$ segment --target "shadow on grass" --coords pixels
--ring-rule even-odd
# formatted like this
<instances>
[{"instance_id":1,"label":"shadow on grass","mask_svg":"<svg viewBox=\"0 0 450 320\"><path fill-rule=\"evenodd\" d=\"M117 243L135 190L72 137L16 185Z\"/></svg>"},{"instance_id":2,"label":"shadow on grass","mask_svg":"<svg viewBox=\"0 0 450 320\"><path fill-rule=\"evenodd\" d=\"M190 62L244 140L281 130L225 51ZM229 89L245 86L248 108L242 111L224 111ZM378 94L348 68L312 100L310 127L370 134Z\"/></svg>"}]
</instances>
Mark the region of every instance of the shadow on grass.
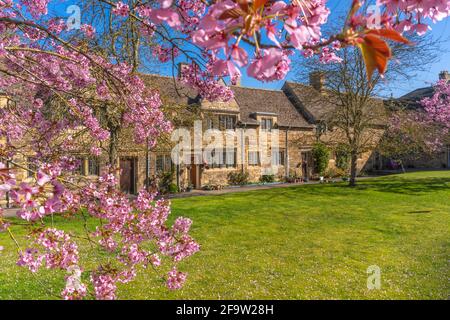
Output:
<instances>
[{"instance_id":1,"label":"shadow on grass","mask_svg":"<svg viewBox=\"0 0 450 320\"><path fill-rule=\"evenodd\" d=\"M408 194L413 195L437 192L446 190L450 191L450 178L418 178L412 179L410 178L406 179L396 176L389 178L384 178L380 180L369 181L367 180L359 183L355 188L357 190L371 190L380 192L393 193Z\"/></svg>"},{"instance_id":2,"label":"shadow on grass","mask_svg":"<svg viewBox=\"0 0 450 320\"><path fill-rule=\"evenodd\" d=\"M273 201L288 201L294 199L300 199L306 197L315 196L329 198L333 198L351 195L351 194L358 195L360 192L371 191L396 194L413 195L423 195L436 192L448 190L450 193L450 177L414 177L399 175L393 175L379 178L359 180L356 187L349 187L348 183L342 182L327 184L304 185L263 190L255 190L239 193L233 193L221 195L212 195L207 197L225 199L230 202L231 206L235 204L234 202L238 200L242 203L250 204L264 202L269 204ZM195 200L202 202L205 200L200 197Z\"/></svg>"},{"instance_id":3,"label":"shadow on grass","mask_svg":"<svg viewBox=\"0 0 450 320\"><path fill-rule=\"evenodd\" d=\"M261 196L269 203L273 200L283 197L289 198L306 196L315 196L340 197L349 193L358 193L364 191L372 191L388 193L411 195L421 195L448 190L450 193L450 178L444 177L410 178L399 176L392 176L376 179L370 179L358 181L357 187L349 187L347 183L340 183L320 185L310 185L298 186L290 188L266 190L263 194L258 192L253 191L239 195L243 198L247 198L253 202Z\"/></svg>"}]
</instances>

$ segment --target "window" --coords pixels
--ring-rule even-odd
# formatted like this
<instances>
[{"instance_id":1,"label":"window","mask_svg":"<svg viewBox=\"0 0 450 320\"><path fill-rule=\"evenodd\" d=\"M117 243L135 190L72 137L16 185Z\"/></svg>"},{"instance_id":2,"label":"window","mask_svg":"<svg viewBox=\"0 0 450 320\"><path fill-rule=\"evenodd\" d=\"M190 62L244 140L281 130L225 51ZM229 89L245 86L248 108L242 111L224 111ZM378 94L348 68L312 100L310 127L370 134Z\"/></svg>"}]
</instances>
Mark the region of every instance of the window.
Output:
<instances>
[{"instance_id":1,"label":"window","mask_svg":"<svg viewBox=\"0 0 450 320\"><path fill-rule=\"evenodd\" d=\"M75 168L74 173L78 175L86 175L84 162L85 160L84 158L78 157L80 158L76 158L77 163L78 161L78 166Z\"/></svg>"},{"instance_id":2,"label":"window","mask_svg":"<svg viewBox=\"0 0 450 320\"><path fill-rule=\"evenodd\" d=\"M221 130L225 130L229 129L234 130L236 126L236 116L226 115L220 115L219 118L219 127Z\"/></svg>"},{"instance_id":3,"label":"window","mask_svg":"<svg viewBox=\"0 0 450 320\"><path fill-rule=\"evenodd\" d=\"M269 118L265 118L261 119L261 129L264 130L271 131L273 127L273 119Z\"/></svg>"},{"instance_id":4,"label":"window","mask_svg":"<svg viewBox=\"0 0 450 320\"><path fill-rule=\"evenodd\" d=\"M251 166L258 166L260 164L259 153L258 151L249 151L248 154L248 165Z\"/></svg>"},{"instance_id":5,"label":"window","mask_svg":"<svg viewBox=\"0 0 450 320\"><path fill-rule=\"evenodd\" d=\"M169 154L165 155L157 155L156 160L156 171L157 173L166 172L170 172L172 169L172 164L171 155L167 155Z\"/></svg>"},{"instance_id":6,"label":"window","mask_svg":"<svg viewBox=\"0 0 450 320\"><path fill-rule=\"evenodd\" d=\"M285 151L283 150L279 150L277 151L272 151L272 163L275 165L280 166L284 166L285 164Z\"/></svg>"},{"instance_id":7,"label":"window","mask_svg":"<svg viewBox=\"0 0 450 320\"><path fill-rule=\"evenodd\" d=\"M100 174L100 164L98 159L96 158L89 158L88 161L88 175L92 175L99 176Z\"/></svg>"},{"instance_id":8,"label":"window","mask_svg":"<svg viewBox=\"0 0 450 320\"><path fill-rule=\"evenodd\" d=\"M225 164L226 167L234 167L236 166L236 162L237 150L235 149L225 149L224 152L224 157L226 161Z\"/></svg>"},{"instance_id":9,"label":"window","mask_svg":"<svg viewBox=\"0 0 450 320\"><path fill-rule=\"evenodd\" d=\"M224 150L219 150L219 153L217 159L216 156L216 150L212 150L211 153L211 159L207 159L210 168L231 168L236 167L237 160L236 155L237 157L237 150L235 149L222 149Z\"/></svg>"},{"instance_id":10,"label":"window","mask_svg":"<svg viewBox=\"0 0 450 320\"><path fill-rule=\"evenodd\" d=\"M209 130L215 129L214 122L214 120L210 118L206 119L206 129Z\"/></svg>"},{"instance_id":11,"label":"window","mask_svg":"<svg viewBox=\"0 0 450 320\"><path fill-rule=\"evenodd\" d=\"M27 160L27 174L28 178L30 178L34 177L35 173L37 170L38 169L34 158L28 157Z\"/></svg>"}]
</instances>

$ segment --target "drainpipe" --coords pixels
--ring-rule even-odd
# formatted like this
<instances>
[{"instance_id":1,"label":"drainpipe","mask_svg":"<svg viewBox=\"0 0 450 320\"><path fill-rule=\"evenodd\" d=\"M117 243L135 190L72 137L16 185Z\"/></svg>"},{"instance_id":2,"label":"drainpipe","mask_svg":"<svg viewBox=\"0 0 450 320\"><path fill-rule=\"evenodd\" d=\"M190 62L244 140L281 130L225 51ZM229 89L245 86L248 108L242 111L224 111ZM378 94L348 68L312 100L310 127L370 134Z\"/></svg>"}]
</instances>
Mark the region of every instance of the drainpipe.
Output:
<instances>
[{"instance_id":1,"label":"drainpipe","mask_svg":"<svg viewBox=\"0 0 450 320\"><path fill-rule=\"evenodd\" d=\"M245 170L245 144L244 129L246 128L246 124L244 124L244 128L241 128L241 171L244 172Z\"/></svg>"},{"instance_id":2,"label":"drainpipe","mask_svg":"<svg viewBox=\"0 0 450 320\"><path fill-rule=\"evenodd\" d=\"M176 166L176 180L178 192L180 192L181 188L180 190L180 166L178 163Z\"/></svg>"},{"instance_id":3,"label":"drainpipe","mask_svg":"<svg viewBox=\"0 0 450 320\"><path fill-rule=\"evenodd\" d=\"M286 128L285 137L285 177L288 178L289 176L289 171L290 169L289 164L289 160L288 137L288 133L291 127L287 127L289 128Z\"/></svg>"}]
</instances>

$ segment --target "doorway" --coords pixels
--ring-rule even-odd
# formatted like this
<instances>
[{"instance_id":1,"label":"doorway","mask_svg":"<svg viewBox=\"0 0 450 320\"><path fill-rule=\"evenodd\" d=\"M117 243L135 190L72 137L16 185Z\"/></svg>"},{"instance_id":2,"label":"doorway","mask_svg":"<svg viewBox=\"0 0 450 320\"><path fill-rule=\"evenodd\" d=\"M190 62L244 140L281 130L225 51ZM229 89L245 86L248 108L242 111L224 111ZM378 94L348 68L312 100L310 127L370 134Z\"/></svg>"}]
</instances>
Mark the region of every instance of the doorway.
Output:
<instances>
[{"instance_id":1,"label":"doorway","mask_svg":"<svg viewBox=\"0 0 450 320\"><path fill-rule=\"evenodd\" d=\"M193 185L194 189L198 189L200 188L199 169L199 165L193 164L191 165L190 174L190 183Z\"/></svg>"},{"instance_id":2,"label":"doorway","mask_svg":"<svg viewBox=\"0 0 450 320\"><path fill-rule=\"evenodd\" d=\"M312 151L302 151L301 154L301 161L302 177L306 180L308 180L310 178L311 174L311 168L313 168L313 162Z\"/></svg>"},{"instance_id":3,"label":"doorway","mask_svg":"<svg viewBox=\"0 0 450 320\"><path fill-rule=\"evenodd\" d=\"M196 164L194 156L191 158L190 175L190 183L193 187L194 189L198 189L201 187L200 180L200 165Z\"/></svg>"},{"instance_id":4,"label":"doorway","mask_svg":"<svg viewBox=\"0 0 450 320\"><path fill-rule=\"evenodd\" d=\"M130 158L120 158L120 167L121 171L120 176L120 188L122 192L129 194L136 194L136 173L137 159L129 157Z\"/></svg>"}]
</instances>

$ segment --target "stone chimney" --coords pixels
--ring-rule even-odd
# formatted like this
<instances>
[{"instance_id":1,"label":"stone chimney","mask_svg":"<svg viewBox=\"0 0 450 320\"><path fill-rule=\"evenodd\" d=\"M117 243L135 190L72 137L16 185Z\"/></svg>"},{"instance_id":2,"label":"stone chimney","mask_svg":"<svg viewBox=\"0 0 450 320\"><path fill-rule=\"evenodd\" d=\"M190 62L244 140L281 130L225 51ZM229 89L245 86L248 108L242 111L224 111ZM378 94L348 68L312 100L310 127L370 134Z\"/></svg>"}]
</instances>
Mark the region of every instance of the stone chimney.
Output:
<instances>
[{"instance_id":1,"label":"stone chimney","mask_svg":"<svg viewBox=\"0 0 450 320\"><path fill-rule=\"evenodd\" d=\"M319 91L322 91L324 87L325 83L325 75L323 72L319 71L314 71L309 74L309 81L311 86L315 89Z\"/></svg>"},{"instance_id":2,"label":"stone chimney","mask_svg":"<svg viewBox=\"0 0 450 320\"><path fill-rule=\"evenodd\" d=\"M450 81L450 73L446 70L442 71L439 74L439 80L443 80Z\"/></svg>"}]
</instances>

